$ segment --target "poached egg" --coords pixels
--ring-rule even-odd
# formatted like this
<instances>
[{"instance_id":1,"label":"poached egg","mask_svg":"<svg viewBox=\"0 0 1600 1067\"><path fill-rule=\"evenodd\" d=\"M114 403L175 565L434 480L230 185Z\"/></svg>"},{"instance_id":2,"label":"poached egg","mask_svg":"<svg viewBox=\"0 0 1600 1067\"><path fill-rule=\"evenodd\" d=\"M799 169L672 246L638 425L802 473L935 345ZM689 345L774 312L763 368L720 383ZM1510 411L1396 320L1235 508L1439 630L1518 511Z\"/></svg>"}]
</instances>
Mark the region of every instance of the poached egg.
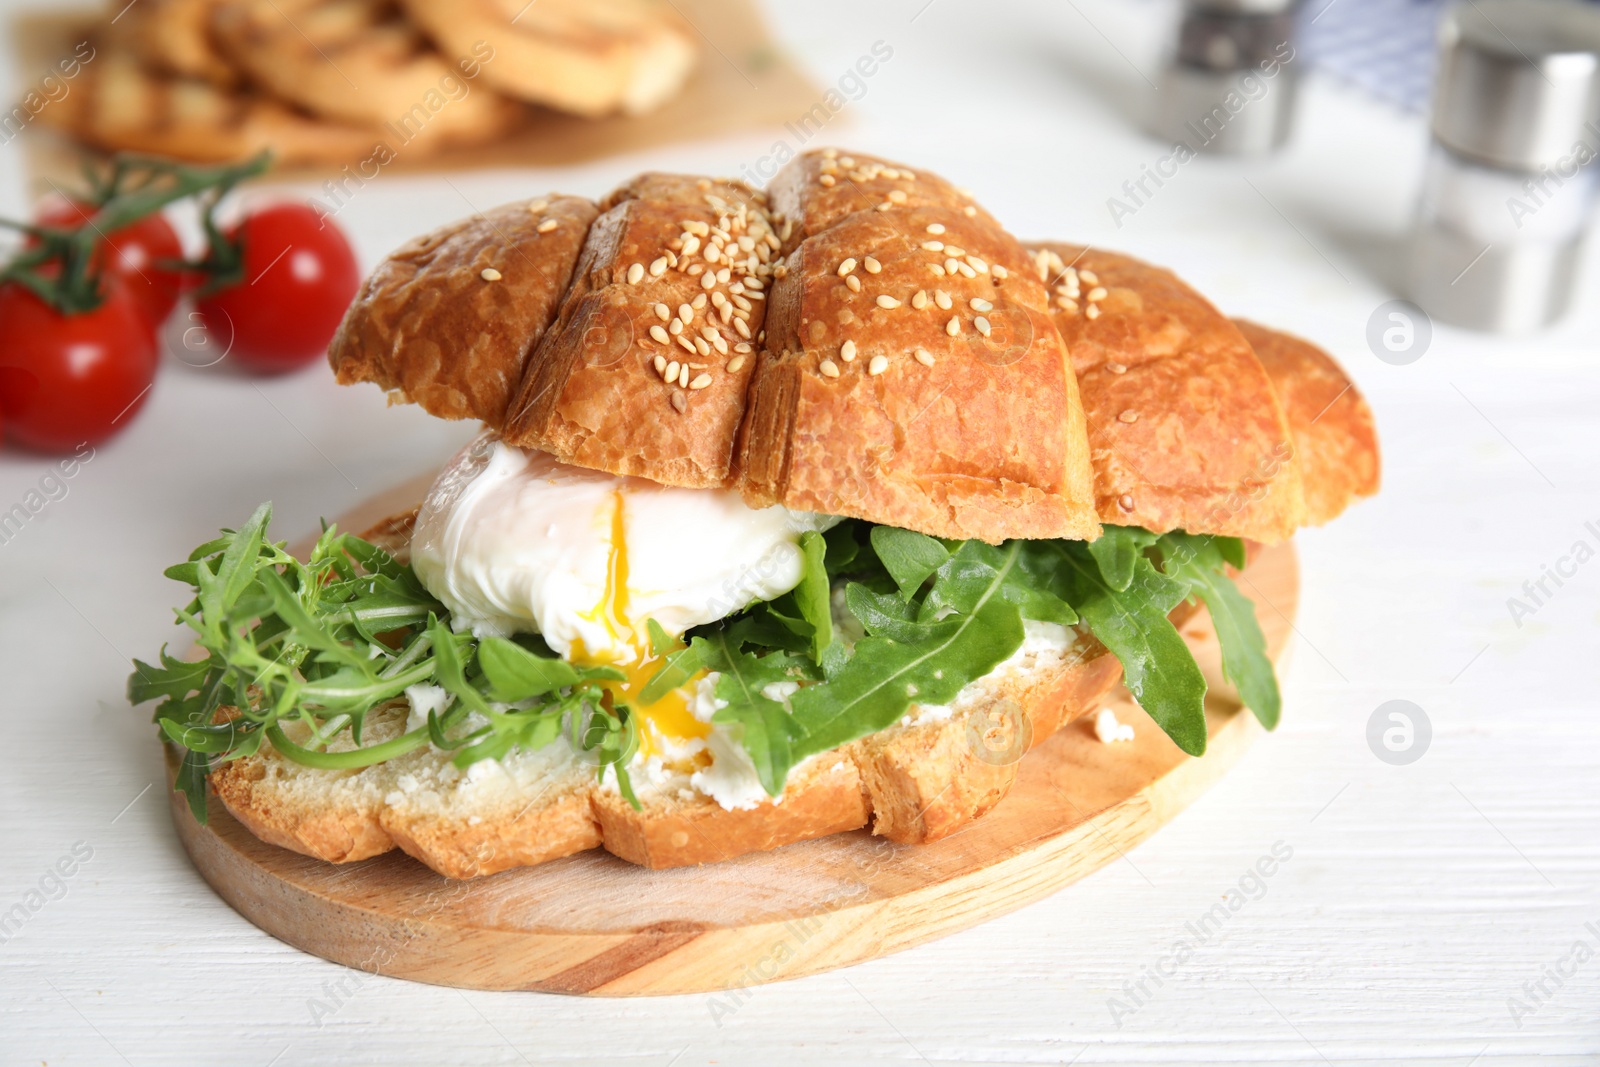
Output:
<instances>
[{"instance_id":1,"label":"poached egg","mask_svg":"<svg viewBox=\"0 0 1600 1067\"><path fill-rule=\"evenodd\" d=\"M451 610L454 627L480 637L538 633L556 654L577 665L611 665L626 674L626 680L604 683L614 698L631 702L640 718L644 752L666 752L712 732L689 708L701 674L646 707L637 695L662 664L651 648L646 621L655 620L680 649L682 633L793 589L802 577L803 557L797 543L805 531L826 529L837 519L775 507L752 509L730 490L676 488L563 464L549 455L509 446L491 432L479 436L451 461L428 492L415 523L411 550L413 567L422 584Z\"/></svg>"}]
</instances>

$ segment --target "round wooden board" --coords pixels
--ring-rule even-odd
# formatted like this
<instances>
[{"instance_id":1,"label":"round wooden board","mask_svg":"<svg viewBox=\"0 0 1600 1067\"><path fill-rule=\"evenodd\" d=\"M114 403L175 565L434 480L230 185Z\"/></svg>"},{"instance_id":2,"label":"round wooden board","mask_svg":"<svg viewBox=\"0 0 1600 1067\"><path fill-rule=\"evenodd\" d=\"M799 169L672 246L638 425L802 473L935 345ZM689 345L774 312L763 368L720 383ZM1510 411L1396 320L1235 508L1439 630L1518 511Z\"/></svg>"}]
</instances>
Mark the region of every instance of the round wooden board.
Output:
<instances>
[{"instance_id":1,"label":"round wooden board","mask_svg":"<svg viewBox=\"0 0 1600 1067\"><path fill-rule=\"evenodd\" d=\"M1221 682L1215 636L1203 611L1183 629L1210 681L1208 754L1187 758L1123 692L1113 703L1120 719L1135 726L1136 740L1108 745L1097 740L1086 719L1071 724L1025 756L1014 788L992 813L951 837L931 845L899 846L860 830L697 868L650 871L598 851L475 880L451 882L398 851L347 866L324 863L259 841L213 802L208 826L195 822L180 794L171 794L173 817L184 845L201 874L232 907L271 935L324 958L369 972L450 986L605 995L636 995L719 991L786 979L873 959L971 926L1044 897L1113 861L1163 825L1233 766L1262 730ZM1239 585L1254 601L1273 656L1279 663L1298 601L1298 567L1288 545L1264 550ZM410 487L391 498L369 503L340 522L356 530L418 498Z\"/></svg>"}]
</instances>

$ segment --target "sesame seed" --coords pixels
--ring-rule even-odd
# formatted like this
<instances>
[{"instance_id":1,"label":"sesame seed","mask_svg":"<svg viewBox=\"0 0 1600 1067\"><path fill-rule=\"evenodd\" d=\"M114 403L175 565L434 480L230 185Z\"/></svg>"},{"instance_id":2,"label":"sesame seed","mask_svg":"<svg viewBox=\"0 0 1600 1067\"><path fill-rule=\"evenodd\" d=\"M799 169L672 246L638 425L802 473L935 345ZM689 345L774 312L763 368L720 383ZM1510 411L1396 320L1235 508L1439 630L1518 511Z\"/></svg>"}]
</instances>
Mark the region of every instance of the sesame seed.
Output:
<instances>
[{"instance_id":1,"label":"sesame seed","mask_svg":"<svg viewBox=\"0 0 1600 1067\"><path fill-rule=\"evenodd\" d=\"M855 268L858 262L854 257L843 260L836 271L841 277L850 274Z\"/></svg>"},{"instance_id":2,"label":"sesame seed","mask_svg":"<svg viewBox=\"0 0 1600 1067\"><path fill-rule=\"evenodd\" d=\"M899 308L902 304L899 300L891 296L885 295L879 295L876 299L876 304L881 308L888 310Z\"/></svg>"},{"instance_id":3,"label":"sesame seed","mask_svg":"<svg viewBox=\"0 0 1600 1067\"><path fill-rule=\"evenodd\" d=\"M726 267L719 269L716 273L716 281L723 284L727 284L731 278L731 270Z\"/></svg>"},{"instance_id":4,"label":"sesame seed","mask_svg":"<svg viewBox=\"0 0 1600 1067\"><path fill-rule=\"evenodd\" d=\"M671 334L675 336L681 333L683 328L682 320L675 317L669 320L667 329Z\"/></svg>"},{"instance_id":5,"label":"sesame seed","mask_svg":"<svg viewBox=\"0 0 1600 1067\"><path fill-rule=\"evenodd\" d=\"M976 208L972 205L967 205L963 210L963 214L967 217L975 217L976 213Z\"/></svg>"},{"instance_id":6,"label":"sesame seed","mask_svg":"<svg viewBox=\"0 0 1600 1067\"><path fill-rule=\"evenodd\" d=\"M688 325L693 319L693 310L689 304L685 303L680 305L677 311L677 315L684 325Z\"/></svg>"},{"instance_id":7,"label":"sesame seed","mask_svg":"<svg viewBox=\"0 0 1600 1067\"><path fill-rule=\"evenodd\" d=\"M666 367L666 361L664 356L658 354L654 357L653 364L654 368L659 375L663 375Z\"/></svg>"},{"instance_id":8,"label":"sesame seed","mask_svg":"<svg viewBox=\"0 0 1600 1067\"><path fill-rule=\"evenodd\" d=\"M1093 286L1097 286L1099 282L1097 275L1093 270L1085 268L1077 270L1078 277L1086 284Z\"/></svg>"},{"instance_id":9,"label":"sesame seed","mask_svg":"<svg viewBox=\"0 0 1600 1067\"><path fill-rule=\"evenodd\" d=\"M746 357L741 354L733 357L726 366L726 370L730 373L737 373L744 365L746 361Z\"/></svg>"},{"instance_id":10,"label":"sesame seed","mask_svg":"<svg viewBox=\"0 0 1600 1067\"><path fill-rule=\"evenodd\" d=\"M723 323L727 324L733 316L735 309L734 305L730 302L725 301L721 304L718 316Z\"/></svg>"},{"instance_id":11,"label":"sesame seed","mask_svg":"<svg viewBox=\"0 0 1600 1067\"><path fill-rule=\"evenodd\" d=\"M688 382L688 388L692 390L699 390L708 387L712 381L712 377L707 373L700 373Z\"/></svg>"},{"instance_id":12,"label":"sesame seed","mask_svg":"<svg viewBox=\"0 0 1600 1067\"><path fill-rule=\"evenodd\" d=\"M670 395L671 407L680 414L686 410L687 403L682 393L675 392Z\"/></svg>"},{"instance_id":13,"label":"sesame seed","mask_svg":"<svg viewBox=\"0 0 1600 1067\"><path fill-rule=\"evenodd\" d=\"M933 367L935 360L931 353L924 348L918 347L913 354L918 362L927 367Z\"/></svg>"},{"instance_id":14,"label":"sesame seed","mask_svg":"<svg viewBox=\"0 0 1600 1067\"><path fill-rule=\"evenodd\" d=\"M838 378L840 375L840 371L837 365L831 359L824 359L820 364L819 369L823 375L832 378Z\"/></svg>"},{"instance_id":15,"label":"sesame seed","mask_svg":"<svg viewBox=\"0 0 1600 1067\"><path fill-rule=\"evenodd\" d=\"M948 256L959 258L967 254L964 248L951 244L947 244L945 250Z\"/></svg>"},{"instance_id":16,"label":"sesame seed","mask_svg":"<svg viewBox=\"0 0 1600 1067\"><path fill-rule=\"evenodd\" d=\"M882 268L878 260L870 256L864 258L863 264L867 272L873 274L881 273Z\"/></svg>"},{"instance_id":17,"label":"sesame seed","mask_svg":"<svg viewBox=\"0 0 1600 1067\"><path fill-rule=\"evenodd\" d=\"M742 337L749 339L751 335L749 328L744 319L740 318L735 318L733 322L736 331Z\"/></svg>"},{"instance_id":18,"label":"sesame seed","mask_svg":"<svg viewBox=\"0 0 1600 1067\"><path fill-rule=\"evenodd\" d=\"M1121 411L1118 416L1118 421L1128 424L1135 423L1138 419L1138 413L1131 409Z\"/></svg>"},{"instance_id":19,"label":"sesame seed","mask_svg":"<svg viewBox=\"0 0 1600 1067\"><path fill-rule=\"evenodd\" d=\"M697 263L688 267L684 272L692 277L700 276L705 270L705 265ZM673 263L674 267L678 265L678 262L674 256Z\"/></svg>"},{"instance_id":20,"label":"sesame seed","mask_svg":"<svg viewBox=\"0 0 1600 1067\"><path fill-rule=\"evenodd\" d=\"M1123 494L1118 501L1119 506L1125 511L1132 511L1134 507L1134 497L1130 494Z\"/></svg>"},{"instance_id":21,"label":"sesame seed","mask_svg":"<svg viewBox=\"0 0 1600 1067\"><path fill-rule=\"evenodd\" d=\"M930 234L939 235L944 234L946 229L944 225L939 223L933 223L926 226L926 232Z\"/></svg>"},{"instance_id":22,"label":"sesame seed","mask_svg":"<svg viewBox=\"0 0 1600 1067\"><path fill-rule=\"evenodd\" d=\"M936 252L942 252L945 246L943 242L934 240L923 242L921 247L925 250Z\"/></svg>"},{"instance_id":23,"label":"sesame seed","mask_svg":"<svg viewBox=\"0 0 1600 1067\"><path fill-rule=\"evenodd\" d=\"M680 368L680 362L673 360L667 364L663 377L668 383L672 382L677 378Z\"/></svg>"},{"instance_id":24,"label":"sesame seed","mask_svg":"<svg viewBox=\"0 0 1600 1067\"><path fill-rule=\"evenodd\" d=\"M868 368L869 375L874 376L880 375L888 368L888 361L887 357L880 354L873 357L870 362Z\"/></svg>"},{"instance_id":25,"label":"sesame seed","mask_svg":"<svg viewBox=\"0 0 1600 1067\"><path fill-rule=\"evenodd\" d=\"M544 212L549 206L548 200L544 199L538 199L528 203L528 209L531 213L538 214Z\"/></svg>"},{"instance_id":26,"label":"sesame seed","mask_svg":"<svg viewBox=\"0 0 1600 1067\"><path fill-rule=\"evenodd\" d=\"M664 274L668 267L668 262L665 256L658 258L651 263L648 269L649 274L654 277L659 277Z\"/></svg>"},{"instance_id":27,"label":"sesame seed","mask_svg":"<svg viewBox=\"0 0 1600 1067\"><path fill-rule=\"evenodd\" d=\"M1124 374L1128 369L1126 365L1115 362L1106 364L1106 369L1113 374Z\"/></svg>"},{"instance_id":28,"label":"sesame seed","mask_svg":"<svg viewBox=\"0 0 1600 1067\"><path fill-rule=\"evenodd\" d=\"M687 233L704 238L710 234L710 225L702 220L691 220L684 223L684 229Z\"/></svg>"},{"instance_id":29,"label":"sesame seed","mask_svg":"<svg viewBox=\"0 0 1600 1067\"><path fill-rule=\"evenodd\" d=\"M676 339L679 345L692 355L699 354L693 342L687 337L680 335Z\"/></svg>"},{"instance_id":30,"label":"sesame seed","mask_svg":"<svg viewBox=\"0 0 1600 1067\"><path fill-rule=\"evenodd\" d=\"M857 352L857 346L853 340L847 340L841 345L840 352L840 357L847 363L852 361L856 358Z\"/></svg>"},{"instance_id":31,"label":"sesame seed","mask_svg":"<svg viewBox=\"0 0 1600 1067\"><path fill-rule=\"evenodd\" d=\"M710 302L713 307L720 308L723 304L727 302L727 296L721 292L719 291L711 293Z\"/></svg>"},{"instance_id":32,"label":"sesame seed","mask_svg":"<svg viewBox=\"0 0 1600 1067\"><path fill-rule=\"evenodd\" d=\"M979 316L974 319L974 325L982 335L986 337L990 336L991 328L988 319L982 316Z\"/></svg>"},{"instance_id":33,"label":"sesame seed","mask_svg":"<svg viewBox=\"0 0 1600 1067\"><path fill-rule=\"evenodd\" d=\"M1086 318L1092 320L1096 319L1101 315L1101 310L1099 306L1095 304L1090 304L1085 311Z\"/></svg>"},{"instance_id":34,"label":"sesame seed","mask_svg":"<svg viewBox=\"0 0 1600 1067\"><path fill-rule=\"evenodd\" d=\"M703 289L709 290L715 288L718 279L716 275L710 272L706 272L701 278L701 285Z\"/></svg>"},{"instance_id":35,"label":"sesame seed","mask_svg":"<svg viewBox=\"0 0 1600 1067\"><path fill-rule=\"evenodd\" d=\"M1103 300L1107 297L1108 293L1104 287L1096 287L1091 289L1088 295L1089 302L1095 302Z\"/></svg>"},{"instance_id":36,"label":"sesame seed","mask_svg":"<svg viewBox=\"0 0 1600 1067\"><path fill-rule=\"evenodd\" d=\"M993 276L1002 281L1007 279L1008 275L1007 269L1003 265L997 264L993 264L992 269Z\"/></svg>"},{"instance_id":37,"label":"sesame seed","mask_svg":"<svg viewBox=\"0 0 1600 1067\"><path fill-rule=\"evenodd\" d=\"M858 276L852 274L845 277L845 285L853 292L860 292L862 286Z\"/></svg>"},{"instance_id":38,"label":"sesame seed","mask_svg":"<svg viewBox=\"0 0 1600 1067\"><path fill-rule=\"evenodd\" d=\"M961 326L959 318L953 316L948 322L946 328L946 333L950 336L959 336L961 332Z\"/></svg>"},{"instance_id":39,"label":"sesame seed","mask_svg":"<svg viewBox=\"0 0 1600 1067\"><path fill-rule=\"evenodd\" d=\"M894 205L892 201L886 201L877 205L877 210L882 211L887 211L892 209Z\"/></svg>"},{"instance_id":40,"label":"sesame seed","mask_svg":"<svg viewBox=\"0 0 1600 1067\"><path fill-rule=\"evenodd\" d=\"M822 174L819 179L819 183L825 187L832 187L836 184L836 180L832 174Z\"/></svg>"},{"instance_id":41,"label":"sesame seed","mask_svg":"<svg viewBox=\"0 0 1600 1067\"><path fill-rule=\"evenodd\" d=\"M982 298L974 298L969 301L969 306L974 310L980 312L990 312L993 308L992 303Z\"/></svg>"},{"instance_id":42,"label":"sesame seed","mask_svg":"<svg viewBox=\"0 0 1600 1067\"><path fill-rule=\"evenodd\" d=\"M682 254L686 257L694 255L700 248L701 244L700 240L697 236L690 234L684 239L682 247Z\"/></svg>"},{"instance_id":43,"label":"sesame seed","mask_svg":"<svg viewBox=\"0 0 1600 1067\"><path fill-rule=\"evenodd\" d=\"M953 302L949 293L943 290L936 290L934 299L939 308L943 310L950 310L953 306Z\"/></svg>"},{"instance_id":44,"label":"sesame seed","mask_svg":"<svg viewBox=\"0 0 1600 1067\"><path fill-rule=\"evenodd\" d=\"M691 307L695 310L701 310L707 305L707 295L703 292L696 295L691 302Z\"/></svg>"},{"instance_id":45,"label":"sesame seed","mask_svg":"<svg viewBox=\"0 0 1600 1067\"><path fill-rule=\"evenodd\" d=\"M904 191L896 189L890 191L887 195L888 200L895 204L905 204L907 201L907 195Z\"/></svg>"},{"instance_id":46,"label":"sesame seed","mask_svg":"<svg viewBox=\"0 0 1600 1067\"><path fill-rule=\"evenodd\" d=\"M710 356L711 350L709 345L703 338L697 337L692 339L693 346L701 356Z\"/></svg>"},{"instance_id":47,"label":"sesame seed","mask_svg":"<svg viewBox=\"0 0 1600 1067\"><path fill-rule=\"evenodd\" d=\"M937 276L941 277L945 276L946 273L943 267L939 263L930 264L931 271Z\"/></svg>"},{"instance_id":48,"label":"sesame seed","mask_svg":"<svg viewBox=\"0 0 1600 1067\"><path fill-rule=\"evenodd\" d=\"M729 353L729 349L726 340L718 333L713 330L707 330L709 335L706 339L711 342L712 347L721 355L726 357Z\"/></svg>"},{"instance_id":49,"label":"sesame seed","mask_svg":"<svg viewBox=\"0 0 1600 1067\"><path fill-rule=\"evenodd\" d=\"M986 273L989 269L989 264L980 257L970 254L965 257L966 263L978 273Z\"/></svg>"},{"instance_id":50,"label":"sesame seed","mask_svg":"<svg viewBox=\"0 0 1600 1067\"><path fill-rule=\"evenodd\" d=\"M976 278L978 272L971 266L964 262L957 265L957 270L964 276L968 278Z\"/></svg>"},{"instance_id":51,"label":"sesame seed","mask_svg":"<svg viewBox=\"0 0 1600 1067\"><path fill-rule=\"evenodd\" d=\"M680 368L678 384L683 387L687 387L691 379L691 370L690 365L686 364Z\"/></svg>"},{"instance_id":52,"label":"sesame seed","mask_svg":"<svg viewBox=\"0 0 1600 1067\"><path fill-rule=\"evenodd\" d=\"M753 346L745 342L741 342L734 345L734 351L743 354L750 354L753 350Z\"/></svg>"},{"instance_id":53,"label":"sesame seed","mask_svg":"<svg viewBox=\"0 0 1600 1067\"><path fill-rule=\"evenodd\" d=\"M480 276L483 280L491 282L501 280L503 275L497 269L490 267L486 267L480 271Z\"/></svg>"},{"instance_id":54,"label":"sesame seed","mask_svg":"<svg viewBox=\"0 0 1600 1067\"><path fill-rule=\"evenodd\" d=\"M556 229L559 225L558 220L552 219L547 219L539 224L536 231L540 234L548 233Z\"/></svg>"},{"instance_id":55,"label":"sesame seed","mask_svg":"<svg viewBox=\"0 0 1600 1067\"><path fill-rule=\"evenodd\" d=\"M1062 296L1057 298L1056 302L1059 307L1068 312L1074 314L1079 311L1079 304L1074 300L1070 298Z\"/></svg>"},{"instance_id":56,"label":"sesame seed","mask_svg":"<svg viewBox=\"0 0 1600 1067\"><path fill-rule=\"evenodd\" d=\"M926 308L929 302L929 298L925 290L918 290L913 296L911 301L914 308L919 310Z\"/></svg>"},{"instance_id":57,"label":"sesame seed","mask_svg":"<svg viewBox=\"0 0 1600 1067\"><path fill-rule=\"evenodd\" d=\"M650 329L650 336L659 343L664 344L670 343L670 336L662 326L658 325L653 325Z\"/></svg>"},{"instance_id":58,"label":"sesame seed","mask_svg":"<svg viewBox=\"0 0 1600 1067\"><path fill-rule=\"evenodd\" d=\"M626 277L629 284L638 284L643 278L645 274L645 269L643 265L639 263L634 263L628 268Z\"/></svg>"}]
</instances>

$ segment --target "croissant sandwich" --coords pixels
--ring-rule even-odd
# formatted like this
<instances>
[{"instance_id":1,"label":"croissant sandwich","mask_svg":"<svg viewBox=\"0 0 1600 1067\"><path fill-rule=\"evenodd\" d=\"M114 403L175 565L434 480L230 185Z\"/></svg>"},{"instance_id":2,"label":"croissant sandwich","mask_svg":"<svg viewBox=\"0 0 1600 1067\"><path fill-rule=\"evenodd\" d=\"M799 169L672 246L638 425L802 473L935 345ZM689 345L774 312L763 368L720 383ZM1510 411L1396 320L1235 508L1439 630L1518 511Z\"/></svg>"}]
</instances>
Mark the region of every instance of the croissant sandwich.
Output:
<instances>
[{"instance_id":1,"label":"croissant sandwich","mask_svg":"<svg viewBox=\"0 0 1600 1067\"><path fill-rule=\"evenodd\" d=\"M417 239L396 251L364 283L329 351L339 382L371 382L441 418L478 420L485 430L444 468L418 505L357 536L328 528L305 561L267 538L268 507L168 572L196 589L181 615L207 657L135 664L133 700L160 700L156 720L182 760L176 783L202 818L209 793L262 840L340 863L400 848L450 878L474 877L599 847L649 868L697 864L862 827L904 844L939 840L1004 799L1026 750L1103 703L1119 680L1180 749L1203 753L1205 682L1178 627L1200 610L1215 622L1228 681L1269 729L1279 719L1279 691L1250 602L1238 591L1255 548L1331 518L1378 487L1378 447L1368 406L1333 360L1310 343L1226 317L1170 273L1113 252L1016 240L966 192L927 172L831 149L798 157L763 192L734 181L646 173L599 202L558 195L506 205Z\"/></svg>"}]
</instances>

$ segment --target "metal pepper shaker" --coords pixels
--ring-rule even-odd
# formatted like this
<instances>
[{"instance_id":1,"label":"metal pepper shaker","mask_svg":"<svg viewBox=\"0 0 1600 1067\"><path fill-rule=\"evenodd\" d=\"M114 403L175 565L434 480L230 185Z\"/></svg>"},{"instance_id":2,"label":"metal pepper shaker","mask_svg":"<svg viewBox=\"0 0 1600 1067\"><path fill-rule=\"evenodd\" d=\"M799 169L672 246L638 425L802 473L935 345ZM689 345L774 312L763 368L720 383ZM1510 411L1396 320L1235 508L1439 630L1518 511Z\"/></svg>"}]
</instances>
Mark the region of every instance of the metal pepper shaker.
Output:
<instances>
[{"instance_id":1,"label":"metal pepper shaker","mask_svg":"<svg viewBox=\"0 0 1600 1067\"><path fill-rule=\"evenodd\" d=\"M1571 306L1583 244L1600 176L1600 105L1600 8L1577 0L1465 0L1446 13L1440 24L1439 57L1431 119L1432 142L1412 247L1411 296L1433 318L1468 328L1496 332L1532 331L1560 319Z\"/></svg>"},{"instance_id":2,"label":"metal pepper shaker","mask_svg":"<svg viewBox=\"0 0 1600 1067\"><path fill-rule=\"evenodd\" d=\"M1301 0L1183 0L1175 48L1160 78L1150 127L1155 135L1194 150L1230 154L1264 154L1282 147L1291 133L1298 78L1294 38L1295 15Z\"/></svg>"}]
</instances>

